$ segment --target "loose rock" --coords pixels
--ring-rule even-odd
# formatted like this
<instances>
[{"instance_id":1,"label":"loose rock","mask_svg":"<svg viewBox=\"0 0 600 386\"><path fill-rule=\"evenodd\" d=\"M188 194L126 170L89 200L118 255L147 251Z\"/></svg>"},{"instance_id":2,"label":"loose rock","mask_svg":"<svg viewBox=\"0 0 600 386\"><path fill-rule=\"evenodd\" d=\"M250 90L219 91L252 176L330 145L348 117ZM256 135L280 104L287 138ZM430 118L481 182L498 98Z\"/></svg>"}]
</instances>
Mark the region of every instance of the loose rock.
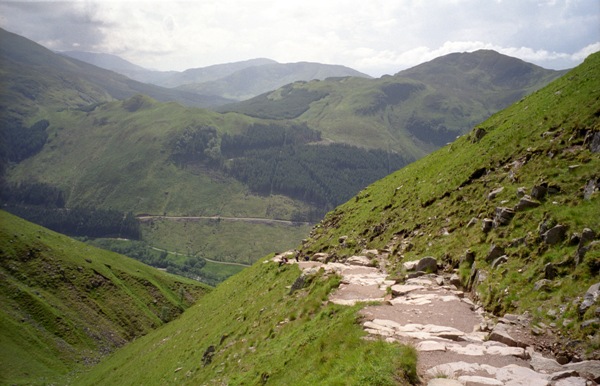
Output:
<instances>
[{"instance_id":1,"label":"loose rock","mask_svg":"<svg viewBox=\"0 0 600 386\"><path fill-rule=\"evenodd\" d=\"M433 257L424 257L418 262L415 268L416 271L421 271L425 272L436 273L437 271L437 260Z\"/></svg>"},{"instance_id":2,"label":"loose rock","mask_svg":"<svg viewBox=\"0 0 600 386\"><path fill-rule=\"evenodd\" d=\"M600 282L589 287L579 308L579 313L582 315L600 299Z\"/></svg>"},{"instance_id":3,"label":"loose rock","mask_svg":"<svg viewBox=\"0 0 600 386\"><path fill-rule=\"evenodd\" d=\"M511 208L503 207L497 207L496 210L496 214L494 220L494 226L496 227L506 225L508 225L514 216L515 215L515 211Z\"/></svg>"},{"instance_id":4,"label":"loose rock","mask_svg":"<svg viewBox=\"0 0 600 386\"><path fill-rule=\"evenodd\" d=\"M519 202L514 208L515 211L522 211L526 209L533 208L537 207L541 205L538 201L534 201L531 196L523 196L520 200Z\"/></svg>"},{"instance_id":5,"label":"loose rock","mask_svg":"<svg viewBox=\"0 0 600 386\"><path fill-rule=\"evenodd\" d=\"M549 245L553 245L561 242L566 238L567 227L564 225L558 224L544 233L542 236L545 243Z\"/></svg>"},{"instance_id":6,"label":"loose rock","mask_svg":"<svg viewBox=\"0 0 600 386\"><path fill-rule=\"evenodd\" d=\"M505 255L505 253L504 248L498 245L494 244L492 244L485 259L487 262L491 262L500 257L501 256Z\"/></svg>"}]
</instances>

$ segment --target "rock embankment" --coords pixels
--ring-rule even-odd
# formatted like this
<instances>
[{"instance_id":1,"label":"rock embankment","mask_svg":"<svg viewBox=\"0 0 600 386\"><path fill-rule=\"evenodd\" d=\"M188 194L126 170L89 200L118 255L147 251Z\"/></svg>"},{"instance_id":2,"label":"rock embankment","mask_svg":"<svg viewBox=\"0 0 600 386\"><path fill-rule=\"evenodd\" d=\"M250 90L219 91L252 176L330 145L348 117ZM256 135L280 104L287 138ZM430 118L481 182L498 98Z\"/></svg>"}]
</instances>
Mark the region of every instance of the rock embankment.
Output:
<instances>
[{"instance_id":1,"label":"rock embankment","mask_svg":"<svg viewBox=\"0 0 600 386\"><path fill-rule=\"evenodd\" d=\"M296 262L294 258L287 259L287 263L298 263L306 276L321 269L341 277L341 285L330 296L330 301L337 304L350 305L360 302L375 302L361 309L362 326L368 334L367 339L383 339L387 341L413 345L419 352L418 372L423 383L430 386L530 385L553 386L597 385L600 380L600 361L586 361L562 364L552 358L547 358L535 350L535 339L532 335L528 317L524 315L506 315L502 318L496 319L486 314L482 308L473 303L465 293L456 287L457 278L452 275L425 272L437 272L437 267L428 260L407 264L406 268L414 270L418 267L425 271L414 271L401 283L387 279L387 275L377 267L384 256L348 259L344 262L327 262L327 256L315 256L319 261L304 261ZM275 261L281 262L283 254L275 257Z\"/></svg>"}]
</instances>

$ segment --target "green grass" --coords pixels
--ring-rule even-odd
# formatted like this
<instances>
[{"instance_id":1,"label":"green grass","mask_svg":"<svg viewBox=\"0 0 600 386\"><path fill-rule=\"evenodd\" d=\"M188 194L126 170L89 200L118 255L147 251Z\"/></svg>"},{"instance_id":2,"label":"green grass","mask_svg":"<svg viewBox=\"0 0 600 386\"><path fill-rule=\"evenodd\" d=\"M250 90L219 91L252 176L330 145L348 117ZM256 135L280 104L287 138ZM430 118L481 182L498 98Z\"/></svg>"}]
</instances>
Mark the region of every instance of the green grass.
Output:
<instances>
[{"instance_id":1,"label":"green grass","mask_svg":"<svg viewBox=\"0 0 600 386\"><path fill-rule=\"evenodd\" d=\"M594 54L582 65L548 86L477 125L488 132L478 143L469 134L363 190L356 197L330 213L313 231L302 252L310 256L314 252L326 251L348 256L366 248L389 248L392 252L391 259L399 273L403 261L433 256L449 267L456 267L468 248L476 254L476 268L488 272L488 279L475 290L488 309L498 313L531 311L549 323L546 311L553 308L559 311L555 322L564 335L577 340L590 331L580 331L577 325L593 315L576 315L577 301L598 278L598 249L591 250L582 264L576 266L574 258L576 247L568 245L568 237L587 228L600 231L600 196L596 192L589 201L583 198L583 188L589 180L597 179L600 168L600 156L590 151L586 137L600 131L600 97L596 80L600 75L600 55ZM549 195L540 202L541 206L516 213L509 225L499 227L486 234L481 231L481 219L494 217L495 209L501 206L512 207L518 203L517 189L524 186L528 194L533 186L543 182L560 187L560 192ZM541 241L537 227L546 219L568 226L567 240L558 245L546 246ZM492 271L485 257L492 243L504 246L509 257L509 262ZM547 263L563 263L547 292L533 291L534 284L544 277L543 267ZM337 241L340 236L348 236L352 247L342 248ZM486 197L493 190L502 186L505 190L491 201ZM471 270L463 266L460 274L466 282ZM484 168L486 172L477 178L470 178L475 172ZM470 228L466 226L473 217L480 221ZM404 243L411 243L414 247L408 252L403 250ZM523 238L524 243L510 247L513 240Z\"/></svg>"},{"instance_id":2,"label":"green grass","mask_svg":"<svg viewBox=\"0 0 600 386\"><path fill-rule=\"evenodd\" d=\"M269 224L253 223L242 221L201 219L190 221L177 221L166 219L153 219L155 220L142 222L142 238L154 247L191 256L198 256L218 261L243 263L248 265L254 263L258 258L274 251L282 252L291 249L300 243L308 234L311 228L307 225Z\"/></svg>"},{"instance_id":3,"label":"green grass","mask_svg":"<svg viewBox=\"0 0 600 386\"><path fill-rule=\"evenodd\" d=\"M134 342L87 372L81 374L73 383L80 385L103 383L128 385L141 384L185 384L224 383L232 385L251 384L295 384L299 385L372 384L387 385L406 384L408 379L415 380L416 352L408 347L363 339L365 334L357 320L357 307L347 307L324 303L330 290L339 284L339 278L324 276L320 273L306 279L304 288L291 294L289 288L300 275L298 267L289 265L281 267L277 264L260 262L229 279L187 311L177 320ZM204 354L211 344L216 349L211 363L203 364Z\"/></svg>"},{"instance_id":4,"label":"green grass","mask_svg":"<svg viewBox=\"0 0 600 386\"><path fill-rule=\"evenodd\" d=\"M95 363L104 355L145 334L177 316L210 289L195 281L167 274L120 255L95 248L20 219L0 210L0 301L2 305L0 312L0 375L1 384L42 384L58 382L70 372L86 364Z\"/></svg>"}]
</instances>

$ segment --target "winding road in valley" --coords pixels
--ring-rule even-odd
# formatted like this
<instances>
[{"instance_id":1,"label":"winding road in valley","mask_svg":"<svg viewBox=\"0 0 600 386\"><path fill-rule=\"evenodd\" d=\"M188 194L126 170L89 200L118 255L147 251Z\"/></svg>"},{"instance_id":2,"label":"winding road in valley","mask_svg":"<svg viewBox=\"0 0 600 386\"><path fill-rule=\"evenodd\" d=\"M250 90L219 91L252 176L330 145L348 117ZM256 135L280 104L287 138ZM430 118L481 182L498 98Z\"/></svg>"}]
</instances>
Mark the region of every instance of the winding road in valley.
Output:
<instances>
[{"instance_id":1,"label":"winding road in valley","mask_svg":"<svg viewBox=\"0 0 600 386\"><path fill-rule=\"evenodd\" d=\"M246 267L250 267L252 265L248 264L232 262L227 262L214 260L204 257L201 258L205 260L212 263L226 265L230 265ZM162 252L166 252L171 254L187 256L189 257L191 256L178 252L170 251L163 249L151 246L150 247L151 249Z\"/></svg>"},{"instance_id":2,"label":"winding road in valley","mask_svg":"<svg viewBox=\"0 0 600 386\"><path fill-rule=\"evenodd\" d=\"M297 222L286 220L271 219L267 218L243 217L233 217L211 216L174 216L152 215L140 215L136 217L141 221L148 221L156 219L163 219L177 221L192 221L205 220L228 221L238 221L251 223L266 224L300 225L312 225L308 222Z\"/></svg>"}]
</instances>

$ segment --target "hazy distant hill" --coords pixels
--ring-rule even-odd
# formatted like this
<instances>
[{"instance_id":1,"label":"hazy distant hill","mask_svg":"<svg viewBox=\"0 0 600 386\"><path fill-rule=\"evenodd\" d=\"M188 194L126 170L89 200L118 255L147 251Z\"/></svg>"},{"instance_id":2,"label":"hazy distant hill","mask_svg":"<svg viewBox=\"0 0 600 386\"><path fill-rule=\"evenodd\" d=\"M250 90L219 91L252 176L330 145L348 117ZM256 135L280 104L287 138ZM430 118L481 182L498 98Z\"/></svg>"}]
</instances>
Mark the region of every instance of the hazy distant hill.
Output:
<instances>
[{"instance_id":1,"label":"hazy distant hill","mask_svg":"<svg viewBox=\"0 0 600 386\"><path fill-rule=\"evenodd\" d=\"M89 63L102 68L117 72L130 78L141 82L154 84L160 86L169 88L179 86L183 84L207 82L219 79L227 76L237 71L253 66L257 66L265 64L276 63L275 61L268 59L253 59L245 61L214 65L201 68L195 68L182 71L161 71L148 69L132 63L116 55L78 51L66 51L61 54Z\"/></svg>"},{"instance_id":2,"label":"hazy distant hill","mask_svg":"<svg viewBox=\"0 0 600 386\"><path fill-rule=\"evenodd\" d=\"M223 99L211 96L209 97L179 90L173 90L138 82L116 73L70 58L55 53L29 40L0 28L0 69L0 84L2 84L2 107L20 115L28 111L35 111L49 107L58 108L76 107L104 101L127 98L139 93L148 95L160 101L175 101L190 106L208 106L223 103Z\"/></svg>"},{"instance_id":3,"label":"hazy distant hill","mask_svg":"<svg viewBox=\"0 0 600 386\"><path fill-rule=\"evenodd\" d=\"M352 76L366 78L370 76L347 67L339 65L330 65L307 62L300 62L296 63L273 63L250 67L240 70L220 79L202 83L198 82L183 84L177 89L196 92L200 94L207 94L218 95L229 99L244 100L297 81L321 80L332 77L347 77Z\"/></svg>"},{"instance_id":4,"label":"hazy distant hill","mask_svg":"<svg viewBox=\"0 0 600 386\"><path fill-rule=\"evenodd\" d=\"M341 77L354 76L366 78L371 78L368 75L344 66L308 62L288 63L282 64L270 59L261 58L189 69L181 72L175 71L157 71L149 70L131 63L117 56L113 55L75 51L69 51L62 54L120 73L136 80L165 87L169 87L204 95L217 95L228 99L241 100L247 99L297 81L322 80L331 77Z\"/></svg>"}]
</instances>

